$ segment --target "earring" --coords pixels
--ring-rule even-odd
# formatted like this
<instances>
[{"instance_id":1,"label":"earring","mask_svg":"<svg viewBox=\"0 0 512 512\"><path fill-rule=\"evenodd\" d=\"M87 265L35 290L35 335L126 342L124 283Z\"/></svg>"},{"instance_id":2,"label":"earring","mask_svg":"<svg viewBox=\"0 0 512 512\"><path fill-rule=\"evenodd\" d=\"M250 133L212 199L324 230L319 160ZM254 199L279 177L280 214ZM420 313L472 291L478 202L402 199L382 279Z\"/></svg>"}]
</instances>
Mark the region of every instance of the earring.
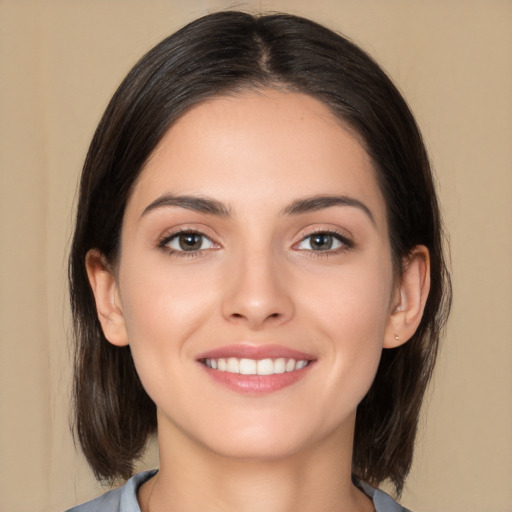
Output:
<instances>
[{"instance_id":1,"label":"earring","mask_svg":"<svg viewBox=\"0 0 512 512\"><path fill-rule=\"evenodd\" d=\"M398 341L399 341L399 336L395 334L395 340Z\"/></svg>"}]
</instances>

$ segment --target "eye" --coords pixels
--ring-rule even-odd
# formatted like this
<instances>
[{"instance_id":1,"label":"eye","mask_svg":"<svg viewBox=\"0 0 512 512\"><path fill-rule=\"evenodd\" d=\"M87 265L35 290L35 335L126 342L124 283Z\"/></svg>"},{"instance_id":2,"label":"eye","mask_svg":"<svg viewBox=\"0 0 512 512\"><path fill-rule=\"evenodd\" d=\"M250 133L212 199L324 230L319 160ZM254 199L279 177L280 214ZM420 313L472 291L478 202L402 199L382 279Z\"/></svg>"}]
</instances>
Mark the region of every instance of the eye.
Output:
<instances>
[{"instance_id":1,"label":"eye","mask_svg":"<svg viewBox=\"0 0 512 512\"><path fill-rule=\"evenodd\" d=\"M194 231L182 231L169 236L168 236L161 241L159 245L161 247L170 250L171 253L178 252L186 252L191 253L216 248L217 246L213 241L204 234Z\"/></svg>"},{"instance_id":2,"label":"eye","mask_svg":"<svg viewBox=\"0 0 512 512\"><path fill-rule=\"evenodd\" d=\"M343 249L352 247L353 243L345 237L337 233L327 232L316 232L307 236L300 241L296 248L300 250L305 250L319 252L331 251L335 252Z\"/></svg>"}]
</instances>

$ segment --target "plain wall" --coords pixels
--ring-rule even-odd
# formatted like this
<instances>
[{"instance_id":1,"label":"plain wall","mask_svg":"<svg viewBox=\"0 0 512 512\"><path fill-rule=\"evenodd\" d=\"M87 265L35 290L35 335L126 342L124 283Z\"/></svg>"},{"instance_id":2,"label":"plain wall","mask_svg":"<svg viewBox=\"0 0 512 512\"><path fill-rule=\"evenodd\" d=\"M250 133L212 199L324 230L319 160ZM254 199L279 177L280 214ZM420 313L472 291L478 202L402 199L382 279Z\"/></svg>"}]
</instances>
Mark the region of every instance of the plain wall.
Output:
<instances>
[{"instance_id":1,"label":"plain wall","mask_svg":"<svg viewBox=\"0 0 512 512\"><path fill-rule=\"evenodd\" d=\"M95 126L116 86L136 60L158 41L197 16L232 5L254 11L280 10L304 15L338 29L368 50L388 71L407 98L422 129L437 173L446 226L450 237L455 304L420 430L415 463L401 502L417 512L512 512L512 2L508 0L386 0L292 0L230 3L220 0L88 0L58 1L0 0L0 512L58 511L103 492L74 446L68 424L70 387L69 320L66 290L66 263L77 178ZM154 452L149 453L146 465L156 465Z\"/></svg>"}]
</instances>

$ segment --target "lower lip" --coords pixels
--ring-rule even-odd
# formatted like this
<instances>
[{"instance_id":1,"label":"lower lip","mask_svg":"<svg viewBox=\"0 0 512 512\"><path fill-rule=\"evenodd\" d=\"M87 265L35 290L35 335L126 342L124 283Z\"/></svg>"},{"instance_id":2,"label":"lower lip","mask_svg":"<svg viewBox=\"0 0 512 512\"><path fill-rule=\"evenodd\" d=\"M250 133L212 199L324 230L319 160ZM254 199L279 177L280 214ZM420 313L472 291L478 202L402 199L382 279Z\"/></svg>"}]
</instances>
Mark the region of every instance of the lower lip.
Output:
<instances>
[{"instance_id":1,"label":"lower lip","mask_svg":"<svg viewBox=\"0 0 512 512\"><path fill-rule=\"evenodd\" d=\"M307 366L299 370L280 374L264 375L246 375L216 370L208 367L204 364L200 363L209 376L218 383L238 393L253 395L258 395L272 393L293 385L306 376L313 364L311 361Z\"/></svg>"}]
</instances>

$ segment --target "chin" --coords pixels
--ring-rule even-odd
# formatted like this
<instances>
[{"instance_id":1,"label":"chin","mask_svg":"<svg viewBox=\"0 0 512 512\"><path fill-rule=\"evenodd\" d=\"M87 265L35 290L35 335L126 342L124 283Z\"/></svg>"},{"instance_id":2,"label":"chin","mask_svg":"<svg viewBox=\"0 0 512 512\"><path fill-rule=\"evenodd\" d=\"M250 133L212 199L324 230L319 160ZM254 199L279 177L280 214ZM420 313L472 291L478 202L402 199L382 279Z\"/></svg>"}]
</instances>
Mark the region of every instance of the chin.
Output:
<instances>
[{"instance_id":1,"label":"chin","mask_svg":"<svg viewBox=\"0 0 512 512\"><path fill-rule=\"evenodd\" d=\"M222 457L239 460L245 460L257 462L272 462L284 460L305 454L325 446L331 451L331 445L340 448L343 439L350 439L353 431L353 420L332 426L327 423L315 425L306 421L296 421L292 423L285 421L269 421L258 424L254 421L250 424L225 426L222 430L210 431L196 440L212 452Z\"/></svg>"},{"instance_id":2,"label":"chin","mask_svg":"<svg viewBox=\"0 0 512 512\"><path fill-rule=\"evenodd\" d=\"M247 440L233 440L228 444L222 444L212 445L210 449L219 456L231 459L258 462L273 462L290 458L296 455L304 449L308 444L300 441L295 442L288 437L285 440L284 436L274 436L271 438L267 437L252 437Z\"/></svg>"}]
</instances>

